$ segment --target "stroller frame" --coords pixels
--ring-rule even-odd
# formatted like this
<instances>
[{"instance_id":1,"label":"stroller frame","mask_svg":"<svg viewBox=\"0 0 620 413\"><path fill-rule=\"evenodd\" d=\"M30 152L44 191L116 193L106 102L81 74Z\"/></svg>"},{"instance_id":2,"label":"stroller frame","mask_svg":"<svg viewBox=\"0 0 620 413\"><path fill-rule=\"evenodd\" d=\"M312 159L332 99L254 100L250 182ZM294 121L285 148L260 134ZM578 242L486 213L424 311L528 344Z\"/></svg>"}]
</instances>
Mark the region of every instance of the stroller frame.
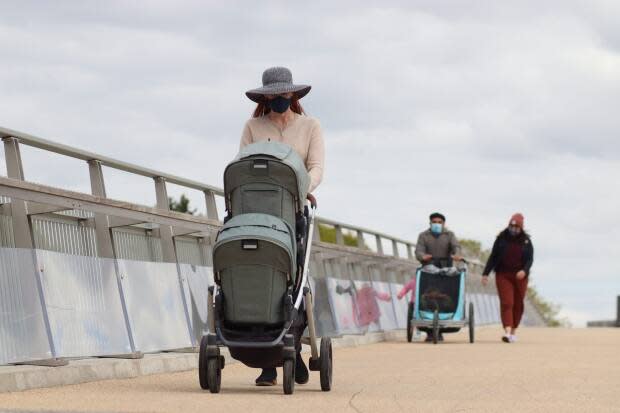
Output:
<instances>
[{"instance_id":1,"label":"stroller frame","mask_svg":"<svg viewBox=\"0 0 620 413\"><path fill-rule=\"evenodd\" d=\"M316 199L308 193L308 201L310 201L310 211L306 237L301 280L294 292L294 301L288 300L285 304L288 317L279 335L270 341L258 341L234 339L227 338L223 331L219 314L221 303L218 284L208 288L208 319L209 333L203 336L200 347L199 360L199 373L201 388L209 390L213 393L219 393L221 385L221 371L225 365L224 358L220 353L220 346L233 347L243 349L258 349L281 348L284 374L283 383L285 394L292 394L294 390L296 353L294 337L288 332L297 316L303 299L305 304L305 311L307 319L311 356L309 362L309 370L320 372L321 390L326 391L331 390L332 378L332 348L331 339L327 337L321 338L320 347L317 339L313 309L313 300L308 281L311 249L315 226Z\"/></svg>"}]
</instances>

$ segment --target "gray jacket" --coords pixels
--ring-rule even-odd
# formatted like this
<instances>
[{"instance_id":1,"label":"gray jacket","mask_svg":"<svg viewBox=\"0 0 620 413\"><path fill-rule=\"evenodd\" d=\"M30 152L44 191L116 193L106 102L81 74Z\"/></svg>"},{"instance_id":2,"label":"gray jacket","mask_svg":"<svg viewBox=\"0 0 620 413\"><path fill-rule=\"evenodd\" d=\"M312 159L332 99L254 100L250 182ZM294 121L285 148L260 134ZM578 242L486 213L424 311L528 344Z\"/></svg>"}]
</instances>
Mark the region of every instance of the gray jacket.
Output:
<instances>
[{"instance_id":1,"label":"gray jacket","mask_svg":"<svg viewBox=\"0 0 620 413\"><path fill-rule=\"evenodd\" d=\"M419 262L423 262L423 256L427 254L432 255L434 259L445 259L450 257L453 255L460 255L460 245L454 233L444 228L443 232L438 235L433 234L430 229L420 233L418 239L415 251L415 256Z\"/></svg>"}]
</instances>

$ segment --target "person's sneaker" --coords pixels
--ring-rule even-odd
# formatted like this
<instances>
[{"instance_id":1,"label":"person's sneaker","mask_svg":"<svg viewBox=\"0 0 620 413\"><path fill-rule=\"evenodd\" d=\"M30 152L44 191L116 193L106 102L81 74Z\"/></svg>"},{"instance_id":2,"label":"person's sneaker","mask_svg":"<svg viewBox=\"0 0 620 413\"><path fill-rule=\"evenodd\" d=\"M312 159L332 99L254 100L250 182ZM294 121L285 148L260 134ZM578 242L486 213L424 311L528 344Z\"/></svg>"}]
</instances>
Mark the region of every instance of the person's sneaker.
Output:
<instances>
[{"instance_id":1,"label":"person's sneaker","mask_svg":"<svg viewBox=\"0 0 620 413\"><path fill-rule=\"evenodd\" d=\"M298 384L304 384L308 383L309 379L309 373L307 368L300 353L297 353L296 357L295 376L295 382Z\"/></svg>"},{"instance_id":2,"label":"person's sneaker","mask_svg":"<svg viewBox=\"0 0 620 413\"><path fill-rule=\"evenodd\" d=\"M514 343L517 342L517 336L515 335L510 335L509 337L509 341L510 343Z\"/></svg>"},{"instance_id":3,"label":"person's sneaker","mask_svg":"<svg viewBox=\"0 0 620 413\"><path fill-rule=\"evenodd\" d=\"M277 372L275 368L270 368L268 369L263 369L259 377L255 380L256 386L273 386L277 385Z\"/></svg>"},{"instance_id":4,"label":"person's sneaker","mask_svg":"<svg viewBox=\"0 0 620 413\"><path fill-rule=\"evenodd\" d=\"M502 341L506 343L510 343L511 342L510 338L510 335L508 334L504 334L502 337Z\"/></svg>"}]
</instances>

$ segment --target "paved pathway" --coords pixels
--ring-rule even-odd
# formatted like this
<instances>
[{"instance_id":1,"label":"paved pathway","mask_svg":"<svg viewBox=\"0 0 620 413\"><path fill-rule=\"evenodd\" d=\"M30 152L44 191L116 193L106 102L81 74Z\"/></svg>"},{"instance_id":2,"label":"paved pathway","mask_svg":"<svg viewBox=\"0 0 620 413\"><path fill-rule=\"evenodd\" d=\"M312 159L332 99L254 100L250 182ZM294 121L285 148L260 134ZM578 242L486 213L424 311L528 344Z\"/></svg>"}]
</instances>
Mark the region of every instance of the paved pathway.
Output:
<instances>
[{"instance_id":1,"label":"paved pathway","mask_svg":"<svg viewBox=\"0 0 620 413\"><path fill-rule=\"evenodd\" d=\"M348 411L355 412L457 412L474 411L478 412L537 411L543 412L606 411L620 411L620 329L533 329L523 329L519 342L515 344L501 343L496 329L478 330L479 341L473 345L467 344L465 334L446 335L446 343L438 345L400 342L384 343L353 348L335 348L334 390L329 393L321 393L316 372L307 386L297 386L294 396L283 396L281 387L257 388L252 385L256 372L239 364L227 366L223 373L222 394L214 395L199 389L196 371L148 376L124 380L114 380L0 395L0 411L28 411L32 410L86 412L289 412L307 411L328 413Z\"/></svg>"}]
</instances>

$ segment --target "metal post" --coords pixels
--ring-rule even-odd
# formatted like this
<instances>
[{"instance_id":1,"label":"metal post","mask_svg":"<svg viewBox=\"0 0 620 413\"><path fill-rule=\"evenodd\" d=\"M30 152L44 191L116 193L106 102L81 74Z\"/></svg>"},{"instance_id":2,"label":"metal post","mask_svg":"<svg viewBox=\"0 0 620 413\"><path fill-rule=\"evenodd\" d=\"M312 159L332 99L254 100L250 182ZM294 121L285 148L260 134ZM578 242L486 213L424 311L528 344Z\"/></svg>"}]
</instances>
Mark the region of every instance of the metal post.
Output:
<instances>
[{"instance_id":1,"label":"metal post","mask_svg":"<svg viewBox=\"0 0 620 413\"><path fill-rule=\"evenodd\" d=\"M4 144L7 174L8 177L13 179L24 180L24 176L23 167L18 141L15 137L4 137L3 140Z\"/></svg>"},{"instance_id":2,"label":"metal post","mask_svg":"<svg viewBox=\"0 0 620 413\"><path fill-rule=\"evenodd\" d=\"M175 263L177 262L172 229L170 226L160 226L160 237L162 248L163 260L164 262ZM154 177L156 193L156 204L157 208L168 211L170 210L169 206L169 202L166 185L164 178L159 177L155 178Z\"/></svg>"},{"instance_id":3,"label":"metal post","mask_svg":"<svg viewBox=\"0 0 620 413\"><path fill-rule=\"evenodd\" d=\"M97 212L94 217L95 223L95 229L97 244L97 253L100 258L109 258L114 259L115 257L112 238L109 226L108 216ZM94 160L88 161L91 187L91 192L93 195L105 198L106 194L105 186L101 162Z\"/></svg>"},{"instance_id":4,"label":"metal post","mask_svg":"<svg viewBox=\"0 0 620 413\"><path fill-rule=\"evenodd\" d=\"M363 232L359 230L357 230L357 247L361 249L363 248L365 244Z\"/></svg>"},{"instance_id":5,"label":"metal post","mask_svg":"<svg viewBox=\"0 0 620 413\"><path fill-rule=\"evenodd\" d=\"M205 196L206 206L207 218L211 219L218 220L218 213L216 204L215 199L215 195L213 191L207 190L208 191L204 191Z\"/></svg>"},{"instance_id":6,"label":"metal post","mask_svg":"<svg viewBox=\"0 0 620 413\"><path fill-rule=\"evenodd\" d=\"M336 244L339 245L344 245L344 239L342 229L343 228L339 225L337 225L333 228L335 228Z\"/></svg>"},{"instance_id":7,"label":"metal post","mask_svg":"<svg viewBox=\"0 0 620 413\"><path fill-rule=\"evenodd\" d=\"M143 354L137 350L136 346L125 297L124 288L114 249L114 245L108 216L100 213L94 213L96 243L97 249L96 253L99 258L114 260L114 267L117 280L122 311L131 351L130 354L113 355L114 358L142 358ZM101 162L97 160L88 161L91 189L91 193L96 196L103 198L107 197L102 167Z\"/></svg>"},{"instance_id":8,"label":"metal post","mask_svg":"<svg viewBox=\"0 0 620 413\"><path fill-rule=\"evenodd\" d=\"M192 324L187 301L185 294L185 285L187 281L183 275L179 264L177 260L176 249L173 237L173 231L171 226L163 224L160 228L160 238L162 249L163 261L176 264L178 278L181 296L187 323L188 333L193 348L197 346L195 338L192 329ZM165 179L161 177L154 178L155 184L157 208L168 211L170 210L168 197Z\"/></svg>"},{"instance_id":9,"label":"metal post","mask_svg":"<svg viewBox=\"0 0 620 413\"><path fill-rule=\"evenodd\" d=\"M326 278L327 271L326 268L326 263L322 253L318 252L319 253L313 253L313 262L314 266L310 268L314 268L313 273L313 277L315 280L321 278Z\"/></svg>"},{"instance_id":10,"label":"metal post","mask_svg":"<svg viewBox=\"0 0 620 413\"><path fill-rule=\"evenodd\" d=\"M392 242L393 256L398 258L399 257L398 244L396 240L392 240Z\"/></svg>"},{"instance_id":11,"label":"metal post","mask_svg":"<svg viewBox=\"0 0 620 413\"><path fill-rule=\"evenodd\" d=\"M200 237L198 240L198 246L200 254L201 261L203 266L213 267L212 254L212 246L209 238Z\"/></svg>"},{"instance_id":12,"label":"metal post","mask_svg":"<svg viewBox=\"0 0 620 413\"><path fill-rule=\"evenodd\" d=\"M408 259L413 260L414 260L413 248L412 245L408 243L407 245L407 249Z\"/></svg>"},{"instance_id":13,"label":"metal post","mask_svg":"<svg viewBox=\"0 0 620 413\"><path fill-rule=\"evenodd\" d=\"M321 225L319 221L315 219L315 223L316 227L313 233L312 241L315 242L321 242L321 238L320 233Z\"/></svg>"},{"instance_id":14,"label":"metal post","mask_svg":"<svg viewBox=\"0 0 620 413\"><path fill-rule=\"evenodd\" d=\"M383 276L384 281L391 283L397 282L396 277L397 276L391 277L384 265L381 272ZM397 306L395 297L392 297L391 304L392 302L392 307L395 314L401 309Z\"/></svg>"},{"instance_id":15,"label":"metal post","mask_svg":"<svg viewBox=\"0 0 620 413\"><path fill-rule=\"evenodd\" d=\"M26 202L18 199L11 199L11 207L13 228L15 247L19 248L34 249L27 209ZM18 180L24 180L24 175L23 168L19 146L17 138L12 137L3 138L4 144L5 156L7 172L7 177Z\"/></svg>"},{"instance_id":16,"label":"metal post","mask_svg":"<svg viewBox=\"0 0 620 413\"><path fill-rule=\"evenodd\" d=\"M380 235L376 234L375 236L377 252L379 254L384 254L383 249L382 239L381 239Z\"/></svg>"}]
</instances>

